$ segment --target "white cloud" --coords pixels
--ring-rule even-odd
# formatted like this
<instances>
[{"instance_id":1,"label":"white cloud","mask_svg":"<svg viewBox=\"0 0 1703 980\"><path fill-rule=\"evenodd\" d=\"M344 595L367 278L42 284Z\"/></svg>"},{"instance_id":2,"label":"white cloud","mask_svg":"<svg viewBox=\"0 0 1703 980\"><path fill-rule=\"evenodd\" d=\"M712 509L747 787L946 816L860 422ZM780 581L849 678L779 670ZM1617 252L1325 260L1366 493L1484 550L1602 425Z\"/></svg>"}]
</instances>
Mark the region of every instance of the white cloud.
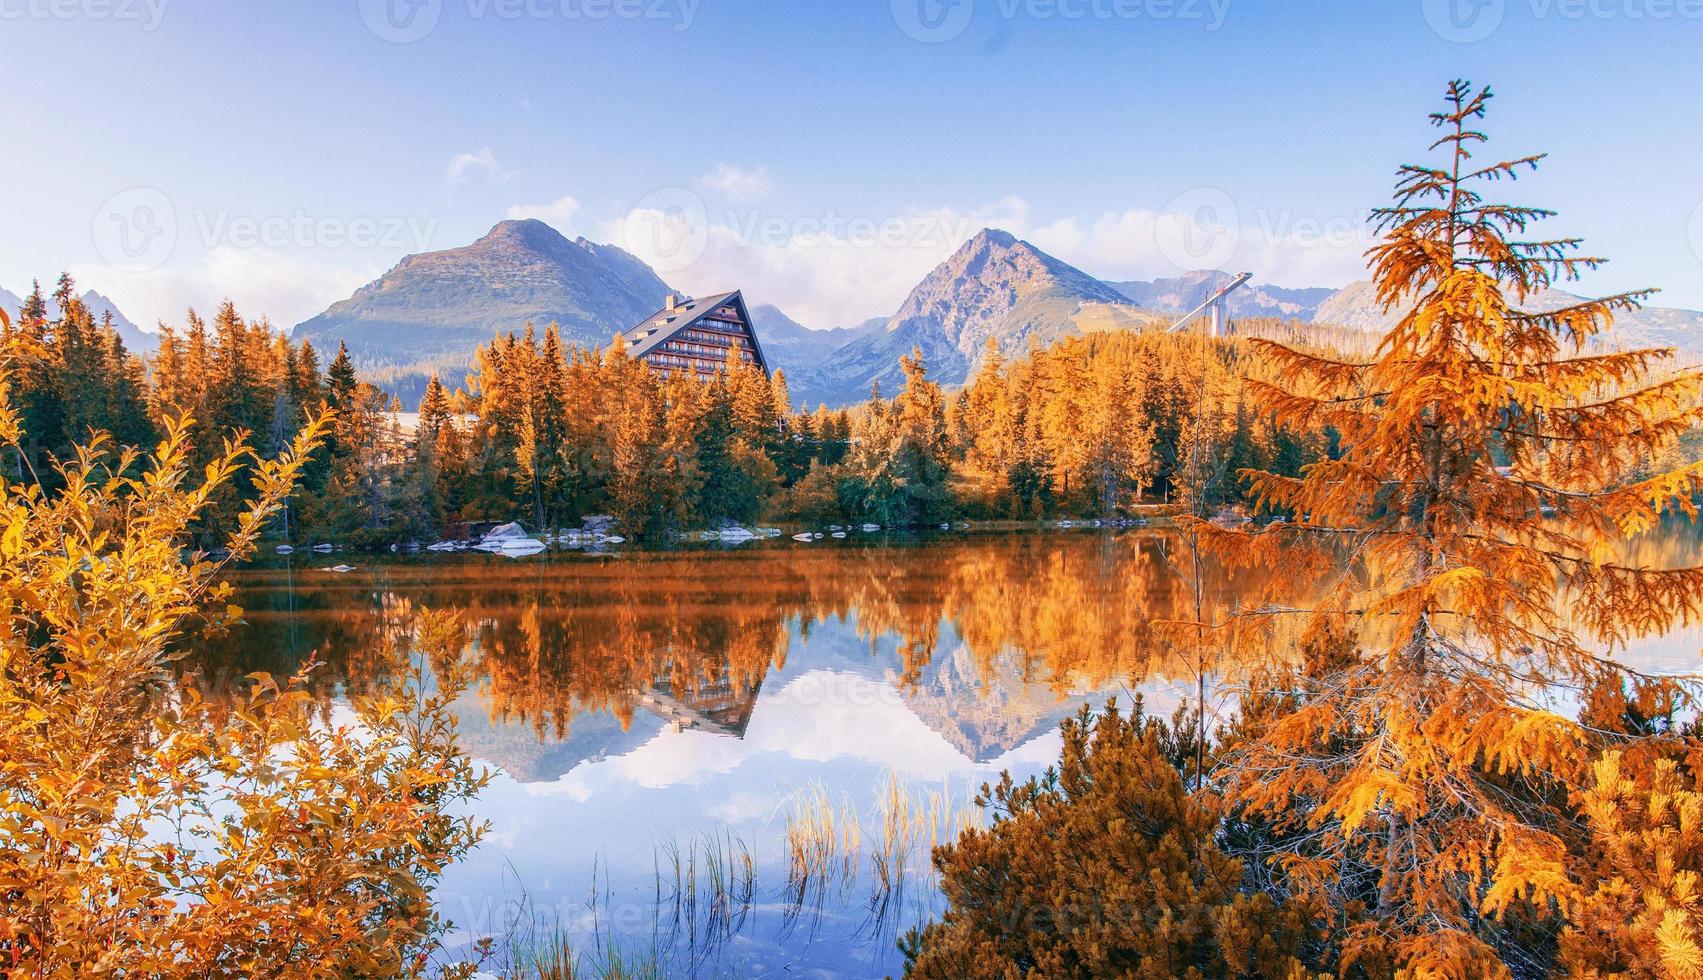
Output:
<instances>
[{"instance_id":1,"label":"white cloud","mask_svg":"<svg viewBox=\"0 0 1703 980\"><path fill-rule=\"evenodd\" d=\"M745 203L764 197L771 191L773 186L765 166L760 166L754 170L747 170L721 162L712 172L700 178L699 183L704 188L717 192L736 203Z\"/></svg>"},{"instance_id":2,"label":"white cloud","mask_svg":"<svg viewBox=\"0 0 1703 980\"><path fill-rule=\"evenodd\" d=\"M447 179L452 184L463 182L476 172L483 171L487 177L494 179L505 179L509 175L502 170L489 146L483 146L475 153L461 152L452 157L447 170Z\"/></svg>"},{"instance_id":3,"label":"white cloud","mask_svg":"<svg viewBox=\"0 0 1703 980\"><path fill-rule=\"evenodd\" d=\"M1086 223L1070 217L1035 230L1032 239L1037 246L1100 277L1112 280L1165 277L1204 268L1254 272L1256 281L1288 286L1341 285L1366 275L1364 251L1373 242L1363 215L1316 216L1238 207L1227 193L1210 188L1186 192L1164 208L1104 212Z\"/></svg>"},{"instance_id":4,"label":"white cloud","mask_svg":"<svg viewBox=\"0 0 1703 980\"><path fill-rule=\"evenodd\" d=\"M582 205L571 195L564 195L552 201L544 204L519 204L511 206L507 212L507 217L511 219L535 218L544 221L566 236L572 237L571 227L573 219Z\"/></svg>"},{"instance_id":5,"label":"white cloud","mask_svg":"<svg viewBox=\"0 0 1703 980\"><path fill-rule=\"evenodd\" d=\"M191 307L208 317L226 297L232 300L240 314L249 319L268 318L278 329L287 329L313 316L381 274L391 263L368 253L353 260L349 252L328 253L310 260L297 253L271 249L243 249L225 246L210 249L194 263L140 273L122 272L103 265L73 267L71 271L81 289L92 288L110 297L119 310L139 326L152 331L160 320L179 328L183 325L186 311Z\"/></svg>"}]
</instances>

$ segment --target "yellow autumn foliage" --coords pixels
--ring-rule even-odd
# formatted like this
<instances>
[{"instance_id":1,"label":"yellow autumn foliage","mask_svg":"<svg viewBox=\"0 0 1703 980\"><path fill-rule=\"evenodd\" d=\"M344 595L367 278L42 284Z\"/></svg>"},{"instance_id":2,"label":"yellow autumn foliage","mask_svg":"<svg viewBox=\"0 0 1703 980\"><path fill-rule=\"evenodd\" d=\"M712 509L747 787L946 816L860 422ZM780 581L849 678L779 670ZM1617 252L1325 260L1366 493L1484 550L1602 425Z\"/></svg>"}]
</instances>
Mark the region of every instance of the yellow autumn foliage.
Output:
<instances>
[{"instance_id":1,"label":"yellow autumn foliage","mask_svg":"<svg viewBox=\"0 0 1703 980\"><path fill-rule=\"evenodd\" d=\"M1653 978L1687 980L1703 976L1703 892L1699 884L1703 869L1703 782L1699 782L1699 749L1694 742L1689 753L1675 757L1638 758L1619 751L1606 752L1593 766L1591 783L1580 793L1580 804L1591 832L1588 861L1596 879L1583 899L1561 939L1562 961L1572 975L1587 978Z\"/></svg>"},{"instance_id":2,"label":"yellow autumn foliage","mask_svg":"<svg viewBox=\"0 0 1703 980\"><path fill-rule=\"evenodd\" d=\"M426 616L418 640L435 666L438 684L425 694L422 663L390 650L382 677L342 715L319 712L300 684L252 674L236 691L206 692L173 679L169 669L198 631L219 629L241 618L219 576L225 563L249 554L326 427L322 416L276 459L261 459L239 440L228 441L203 470L190 467L190 422L177 421L147 456L96 434L54 474L0 491L0 975L23 977L330 977L409 974L425 970L443 927L429 894L442 868L476 842L482 828L449 812L484 783L458 748L449 703L466 684L461 626ZM190 529L217 494L241 481L253 488L218 557L184 550ZM0 447L19 451L19 422L0 376ZM12 346L2 352L6 367L31 353Z\"/></svg>"},{"instance_id":3,"label":"yellow autumn foliage","mask_svg":"<svg viewBox=\"0 0 1703 980\"><path fill-rule=\"evenodd\" d=\"M1575 832L1568 798L1585 787L1605 737L1554 706L1568 692L1646 684L1603 650L1703 615L1703 569L1652 569L1613 558L1625 538L1652 529L1664 513L1694 514L1703 466L1648 472L1703 421L1703 372L1663 370L1672 350L1613 351L1603 340L1617 313L1635 308L1645 293L1615 295L1554 310L1536 308L1536 294L1599 264L1572 239L1543 239L1530 232L1550 211L1489 200L1483 192L1536 167L1541 155L1481 163L1489 91L1456 81L1434 122L1436 159L1400 167L1394 205L1375 212L1381 240L1370 252L1378 298L1400 318L1368 359L1346 360L1271 341L1253 341L1275 370L1248 383L1256 404L1285 425L1328 425L1341 435L1342 452L1289 475L1247 472L1257 503L1291 518L1260 529L1225 529L1199 520L1184 523L1231 563L1286 570L1301 550L1326 548L1347 559L1310 582L1320 599L1302 613L1310 633L1353 632L1364 651L1317 680L1298 710L1240 748L1231 800L1266 819L1304 811L1309 831L1283 840L1268 863L1309 872L1297 885L1369 901L1378 924L1345 940L1344 959L1386 957L1404 977L1506 975L1515 946L1505 930L1575 908L1595 872L1568 859ZM1673 971L1691 969L1698 923L1665 904L1641 933Z\"/></svg>"}]
</instances>

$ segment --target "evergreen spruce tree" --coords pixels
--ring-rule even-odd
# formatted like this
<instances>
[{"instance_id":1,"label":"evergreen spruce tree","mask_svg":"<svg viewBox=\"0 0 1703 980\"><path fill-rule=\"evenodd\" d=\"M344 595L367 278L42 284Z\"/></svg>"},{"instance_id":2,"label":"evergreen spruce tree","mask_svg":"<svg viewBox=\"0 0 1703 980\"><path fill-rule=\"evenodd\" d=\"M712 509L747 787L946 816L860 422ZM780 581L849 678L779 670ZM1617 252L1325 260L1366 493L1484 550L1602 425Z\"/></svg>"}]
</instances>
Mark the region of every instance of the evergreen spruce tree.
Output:
<instances>
[{"instance_id":1,"label":"evergreen spruce tree","mask_svg":"<svg viewBox=\"0 0 1703 980\"><path fill-rule=\"evenodd\" d=\"M350 409L354 404L354 395L357 384L356 374L345 344L339 341L338 350L327 371L324 388L327 405L332 409L340 411Z\"/></svg>"},{"instance_id":2,"label":"evergreen spruce tree","mask_svg":"<svg viewBox=\"0 0 1703 980\"><path fill-rule=\"evenodd\" d=\"M200 422L203 427L211 425L208 386L213 373L212 354L205 322L192 308L188 311L182 367L183 389L181 393L181 407ZM207 439L197 440L197 460L211 452L206 446Z\"/></svg>"},{"instance_id":3,"label":"evergreen spruce tree","mask_svg":"<svg viewBox=\"0 0 1703 980\"><path fill-rule=\"evenodd\" d=\"M119 445L149 449L158 435L149 412L147 382L142 361L127 351L117 330L112 326L110 310L105 316L102 328L102 369L106 384L109 415L104 425Z\"/></svg>"},{"instance_id":4,"label":"evergreen spruce tree","mask_svg":"<svg viewBox=\"0 0 1703 980\"><path fill-rule=\"evenodd\" d=\"M52 355L46 302L38 279L20 309L17 328L19 360L14 376L23 442L14 451L15 476L21 482L33 482L54 476L49 462L51 447L66 445L65 413L56 365Z\"/></svg>"},{"instance_id":5,"label":"evergreen spruce tree","mask_svg":"<svg viewBox=\"0 0 1703 980\"><path fill-rule=\"evenodd\" d=\"M939 385L928 378L920 349L900 358L906 384L895 400L895 438L891 448L895 456L894 472L902 503L901 519L909 523L935 523L953 516L954 511L949 495L950 465L944 413L945 401Z\"/></svg>"}]
</instances>

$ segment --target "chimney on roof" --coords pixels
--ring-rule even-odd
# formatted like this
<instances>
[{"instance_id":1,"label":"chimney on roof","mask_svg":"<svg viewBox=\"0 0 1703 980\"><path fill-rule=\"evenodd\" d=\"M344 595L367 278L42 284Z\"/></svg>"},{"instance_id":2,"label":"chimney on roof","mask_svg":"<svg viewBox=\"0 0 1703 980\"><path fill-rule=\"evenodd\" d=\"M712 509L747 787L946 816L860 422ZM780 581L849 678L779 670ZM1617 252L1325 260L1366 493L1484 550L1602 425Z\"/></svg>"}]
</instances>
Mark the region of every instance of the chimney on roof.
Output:
<instances>
[{"instance_id":1,"label":"chimney on roof","mask_svg":"<svg viewBox=\"0 0 1703 980\"><path fill-rule=\"evenodd\" d=\"M665 311L671 313L676 310L678 301L677 294L671 290L665 294Z\"/></svg>"}]
</instances>

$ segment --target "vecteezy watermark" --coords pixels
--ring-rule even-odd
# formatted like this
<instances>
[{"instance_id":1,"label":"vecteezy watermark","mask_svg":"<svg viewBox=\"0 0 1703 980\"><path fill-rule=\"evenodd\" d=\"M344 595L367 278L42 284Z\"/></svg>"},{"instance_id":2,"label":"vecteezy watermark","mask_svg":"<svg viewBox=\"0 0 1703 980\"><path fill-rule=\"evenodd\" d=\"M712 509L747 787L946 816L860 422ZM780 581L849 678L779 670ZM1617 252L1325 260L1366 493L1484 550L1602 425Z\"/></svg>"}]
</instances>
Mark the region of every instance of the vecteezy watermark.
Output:
<instances>
[{"instance_id":1,"label":"vecteezy watermark","mask_svg":"<svg viewBox=\"0 0 1703 980\"><path fill-rule=\"evenodd\" d=\"M1489 38L1502 25L1510 3L1523 4L1531 18L1537 20L1603 21L1610 20L1642 21L1703 20L1703 0L1420 0L1425 18L1434 33L1446 40L1459 43L1471 43Z\"/></svg>"},{"instance_id":2,"label":"vecteezy watermark","mask_svg":"<svg viewBox=\"0 0 1703 980\"><path fill-rule=\"evenodd\" d=\"M651 192L636 202L628 212L622 224L623 248L643 256L658 273L679 272L697 263L708 248L709 234L708 214L702 198L687 188L669 187Z\"/></svg>"},{"instance_id":3,"label":"vecteezy watermark","mask_svg":"<svg viewBox=\"0 0 1703 980\"><path fill-rule=\"evenodd\" d=\"M13 20L94 20L139 23L142 31L152 31L159 28L169 0L0 0L0 21Z\"/></svg>"},{"instance_id":4,"label":"vecteezy watermark","mask_svg":"<svg viewBox=\"0 0 1703 980\"><path fill-rule=\"evenodd\" d=\"M227 207L212 210L198 209L194 211L196 230L204 247L261 248L361 248L399 249L417 253L427 249L437 224L436 217L394 215L316 216L299 209L286 214L256 216L232 213Z\"/></svg>"},{"instance_id":5,"label":"vecteezy watermark","mask_svg":"<svg viewBox=\"0 0 1703 980\"><path fill-rule=\"evenodd\" d=\"M1446 40L1458 43L1470 43L1482 40L1496 31L1505 15L1506 0L1422 0L1424 17L1434 33Z\"/></svg>"},{"instance_id":6,"label":"vecteezy watermark","mask_svg":"<svg viewBox=\"0 0 1703 980\"><path fill-rule=\"evenodd\" d=\"M1153 245L1161 257L1182 271L1224 269L1247 247L1268 254L1319 249L1357 254L1372 244L1373 236L1366 216L1341 214L1323 217L1298 213L1292 209L1241 208L1227 190L1203 185L1175 195L1154 216L1152 223Z\"/></svg>"},{"instance_id":7,"label":"vecteezy watermark","mask_svg":"<svg viewBox=\"0 0 1703 980\"><path fill-rule=\"evenodd\" d=\"M675 31L684 31L690 27L696 16L700 0L452 0L462 7L470 20L592 22L608 20L653 21L671 24ZM361 18L369 30L382 40L397 43L417 41L429 35L441 20L447 0L359 0Z\"/></svg>"},{"instance_id":8,"label":"vecteezy watermark","mask_svg":"<svg viewBox=\"0 0 1703 980\"><path fill-rule=\"evenodd\" d=\"M184 225L171 198L157 187L132 187L111 195L96 211L91 224L91 238L97 252L113 269L135 273L151 271L169 262L184 230L194 235L203 248L266 249L301 248L330 248L387 249L418 252L427 250L438 222L435 217L389 215L317 216L300 209L287 213L259 215L237 213L228 208L190 210L191 221Z\"/></svg>"},{"instance_id":9,"label":"vecteezy watermark","mask_svg":"<svg viewBox=\"0 0 1703 980\"><path fill-rule=\"evenodd\" d=\"M827 211L815 213L777 213L747 206L712 210L696 192L681 186L655 190L634 203L622 219L617 243L664 273L681 272L699 263L713 248L719 257L729 250L793 254L864 249L943 257L972 240L981 229L1005 224L996 215L945 210L879 215ZM1222 187L1200 186L1178 193L1157 210L1135 210L1102 218L1095 230L1098 249L1124 249L1144 257L1156 255L1180 272L1223 269L1235 262L1312 252L1359 256L1376 241L1366 214L1314 215L1294 209L1244 208Z\"/></svg>"},{"instance_id":10,"label":"vecteezy watermark","mask_svg":"<svg viewBox=\"0 0 1703 980\"><path fill-rule=\"evenodd\" d=\"M91 226L91 238L98 254L113 268L128 272L143 272L159 267L169 260L176 246L178 229L176 210L170 198L158 188L143 186L121 190L105 200L95 212Z\"/></svg>"},{"instance_id":11,"label":"vecteezy watermark","mask_svg":"<svg viewBox=\"0 0 1703 980\"><path fill-rule=\"evenodd\" d=\"M835 211L803 214L779 214L756 208L729 207L713 213L695 191L681 186L654 190L632 204L622 221L617 244L636 254L660 272L678 272L697 264L711 247L762 250L820 249L827 250L862 249L917 250L943 255L968 240L988 222L984 217L944 211L880 216Z\"/></svg>"},{"instance_id":12,"label":"vecteezy watermark","mask_svg":"<svg viewBox=\"0 0 1703 980\"><path fill-rule=\"evenodd\" d=\"M1168 21L1202 24L1207 32L1222 28L1233 0L980 0L981 7L995 11L1002 20L1127 21ZM949 41L962 35L971 22L979 0L888 0L892 18L901 31L916 40L931 44Z\"/></svg>"},{"instance_id":13,"label":"vecteezy watermark","mask_svg":"<svg viewBox=\"0 0 1703 980\"><path fill-rule=\"evenodd\" d=\"M1153 224L1156 249L1168 261L1183 270L1217 269L1227 264L1240 247L1241 227L1239 211L1233 198L1223 190L1212 186L1191 189L1175 196L1161 209Z\"/></svg>"},{"instance_id":14,"label":"vecteezy watermark","mask_svg":"<svg viewBox=\"0 0 1703 980\"><path fill-rule=\"evenodd\" d=\"M359 0L359 12L369 31L382 40L394 43L406 43L422 39L435 28L442 14L442 0Z\"/></svg>"},{"instance_id":15,"label":"vecteezy watermark","mask_svg":"<svg viewBox=\"0 0 1703 980\"><path fill-rule=\"evenodd\" d=\"M783 248L793 245L808 244L832 248L912 248L943 250L955 247L972 236L984 224L973 217L946 213L903 215L882 217L842 214L831 209L820 214L787 216L729 209L725 212L723 224L731 236L732 243L740 247Z\"/></svg>"},{"instance_id":16,"label":"vecteezy watermark","mask_svg":"<svg viewBox=\"0 0 1703 980\"><path fill-rule=\"evenodd\" d=\"M974 11L974 0L890 0L891 15L902 32L916 40L928 43L937 43L951 40L962 34L969 24Z\"/></svg>"}]
</instances>

